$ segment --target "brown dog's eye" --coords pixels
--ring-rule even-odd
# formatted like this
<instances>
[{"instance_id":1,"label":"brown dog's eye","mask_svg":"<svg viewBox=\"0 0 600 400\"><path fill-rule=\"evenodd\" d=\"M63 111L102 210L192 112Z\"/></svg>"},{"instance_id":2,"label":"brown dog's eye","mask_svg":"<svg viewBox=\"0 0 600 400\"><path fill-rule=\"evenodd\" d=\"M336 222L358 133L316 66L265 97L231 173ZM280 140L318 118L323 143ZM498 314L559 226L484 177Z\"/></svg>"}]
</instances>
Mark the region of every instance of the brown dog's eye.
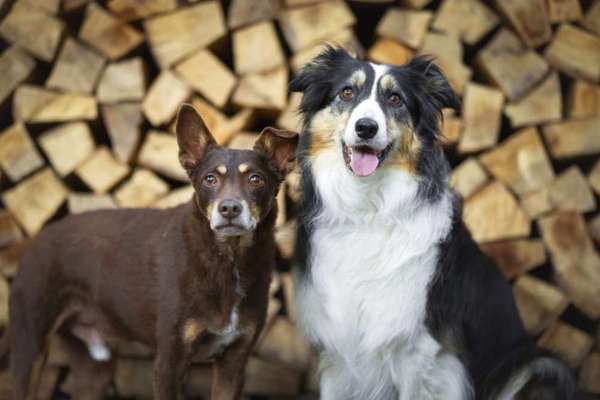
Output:
<instances>
[{"instance_id":1,"label":"brown dog's eye","mask_svg":"<svg viewBox=\"0 0 600 400\"><path fill-rule=\"evenodd\" d=\"M263 185L264 184L264 180L260 175L256 174L251 174L248 179L250 184L255 187L259 187Z\"/></svg>"},{"instance_id":2,"label":"brown dog's eye","mask_svg":"<svg viewBox=\"0 0 600 400\"><path fill-rule=\"evenodd\" d=\"M204 177L203 182L203 184L208 187L212 187L216 185L218 181L218 178L213 174L208 174Z\"/></svg>"},{"instance_id":3,"label":"brown dog's eye","mask_svg":"<svg viewBox=\"0 0 600 400\"><path fill-rule=\"evenodd\" d=\"M344 101L349 101L353 99L353 94L354 96L353 89L350 87L346 87L341 91L340 96L340 98Z\"/></svg>"},{"instance_id":4,"label":"brown dog's eye","mask_svg":"<svg viewBox=\"0 0 600 400\"><path fill-rule=\"evenodd\" d=\"M389 97L388 99L389 103L393 106L398 106L402 104L402 100L400 96L396 93L392 93Z\"/></svg>"}]
</instances>

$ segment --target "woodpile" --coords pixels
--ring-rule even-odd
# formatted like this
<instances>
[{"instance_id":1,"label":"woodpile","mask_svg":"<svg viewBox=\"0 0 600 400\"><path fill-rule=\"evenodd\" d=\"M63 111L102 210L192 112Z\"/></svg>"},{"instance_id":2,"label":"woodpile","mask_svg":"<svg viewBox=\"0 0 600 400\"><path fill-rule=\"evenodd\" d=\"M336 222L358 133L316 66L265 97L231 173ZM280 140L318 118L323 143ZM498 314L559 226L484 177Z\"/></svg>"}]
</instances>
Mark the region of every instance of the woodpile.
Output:
<instances>
[{"instance_id":1,"label":"woodpile","mask_svg":"<svg viewBox=\"0 0 600 400\"><path fill-rule=\"evenodd\" d=\"M287 93L287 83L294 72L331 42L377 62L402 64L417 54L434 54L463 103L462 113L444 112L444 131L448 156L454 168L450 183L465 200L464 219L476 240L513 285L516 302L527 330L541 347L552 350L576 371L581 389L600 396L600 211L600 0L360 0L204 0L0 0L0 267L0 327L8 323L7 299L21 249L43 226L66 215L101 208L128 207L170 207L190 199L192 190L178 161L172 121L181 102L190 101L201 112L219 142L235 148L248 148L266 124L299 131L298 105L302 96ZM273 280L268 322L247 368L246 396L268 398L294 398L317 391L315 356L294 323L294 291L290 262L294 249L296 203L299 199L299 174L289 175L278 198L281 211L276 235L280 252L279 266ZM152 361L149 350L125 343L120 351L113 388L115 398L151 398ZM70 391L70 360L58 341L54 340L39 399L49 399ZM189 396L206 396L210 383L210 367L199 364L190 371ZM5 373L0 374L0 399L10 392L10 380Z\"/></svg>"}]
</instances>

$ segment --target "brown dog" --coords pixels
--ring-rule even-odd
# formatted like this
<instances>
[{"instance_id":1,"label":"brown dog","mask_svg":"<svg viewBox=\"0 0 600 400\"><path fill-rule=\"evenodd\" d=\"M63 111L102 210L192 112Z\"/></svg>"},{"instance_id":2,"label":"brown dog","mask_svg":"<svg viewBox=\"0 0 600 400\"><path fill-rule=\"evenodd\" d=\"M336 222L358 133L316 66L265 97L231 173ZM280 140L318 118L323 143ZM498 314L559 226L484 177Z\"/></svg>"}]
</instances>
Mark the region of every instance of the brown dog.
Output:
<instances>
[{"instance_id":1,"label":"brown dog","mask_svg":"<svg viewBox=\"0 0 600 400\"><path fill-rule=\"evenodd\" d=\"M191 106L184 104L178 115L176 130L180 150L179 157L195 188L195 195L189 203L167 210L145 209L104 210L68 217L45 228L33 241L21 259L19 271L13 283L10 298L10 360L17 400L34 398L39 373L43 365L49 335L56 331L62 336L77 361L74 370L76 398L99 398L112 375L112 346L116 340L138 341L155 349L154 399L171 400L182 397L184 376L191 360L214 359L212 399L237 399L240 395L247 358L264 323L271 272L275 262L273 227L277 211L275 197L283 176L293 168L298 135L266 127L255 143L254 151L226 149L217 145L201 118Z\"/></svg>"}]
</instances>

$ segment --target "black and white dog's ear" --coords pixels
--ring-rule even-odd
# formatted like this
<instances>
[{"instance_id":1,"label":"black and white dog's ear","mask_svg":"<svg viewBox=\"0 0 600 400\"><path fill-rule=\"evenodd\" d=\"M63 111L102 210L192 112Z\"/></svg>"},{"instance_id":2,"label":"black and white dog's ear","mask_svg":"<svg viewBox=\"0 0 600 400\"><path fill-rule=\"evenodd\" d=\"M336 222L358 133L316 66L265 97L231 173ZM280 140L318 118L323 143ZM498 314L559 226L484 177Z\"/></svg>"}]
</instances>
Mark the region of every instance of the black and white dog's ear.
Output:
<instances>
[{"instance_id":1,"label":"black and white dog's ear","mask_svg":"<svg viewBox=\"0 0 600 400\"><path fill-rule=\"evenodd\" d=\"M424 86L425 95L429 97L434 102L436 107L440 109L445 108L451 108L459 112L461 107L461 103L439 66L435 64L434 59L430 56L418 56L409 62L407 68L418 74L423 78L421 81Z\"/></svg>"},{"instance_id":2,"label":"black and white dog's ear","mask_svg":"<svg viewBox=\"0 0 600 400\"><path fill-rule=\"evenodd\" d=\"M303 97L299 108L302 113L314 112L324 107L332 86L332 82L334 78L331 73L336 67L345 61L353 58L347 51L342 48L336 48L328 46L324 51L304 66L294 77L289 84L289 91L294 92L303 92Z\"/></svg>"}]
</instances>

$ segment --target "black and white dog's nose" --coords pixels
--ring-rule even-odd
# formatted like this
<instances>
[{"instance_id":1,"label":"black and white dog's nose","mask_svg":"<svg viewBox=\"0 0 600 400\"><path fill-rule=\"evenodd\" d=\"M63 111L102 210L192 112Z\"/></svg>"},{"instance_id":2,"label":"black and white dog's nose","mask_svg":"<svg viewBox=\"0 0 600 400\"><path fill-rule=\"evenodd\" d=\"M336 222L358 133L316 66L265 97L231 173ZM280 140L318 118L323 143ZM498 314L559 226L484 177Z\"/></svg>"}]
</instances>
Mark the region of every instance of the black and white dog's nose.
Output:
<instances>
[{"instance_id":1,"label":"black and white dog's nose","mask_svg":"<svg viewBox=\"0 0 600 400\"><path fill-rule=\"evenodd\" d=\"M218 211L223 217L231 219L235 218L241 214L242 210L242 204L235 200L229 199L221 201L218 207Z\"/></svg>"},{"instance_id":2,"label":"black and white dog's nose","mask_svg":"<svg viewBox=\"0 0 600 400\"><path fill-rule=\"evenodd\" d=\"M378 129L378 125L376 121L370 118L361 118L356 122L355 126L355 130L358 136L363 139L370 139L374 137L377 133Z\"/></svg>"}]
</instances>

